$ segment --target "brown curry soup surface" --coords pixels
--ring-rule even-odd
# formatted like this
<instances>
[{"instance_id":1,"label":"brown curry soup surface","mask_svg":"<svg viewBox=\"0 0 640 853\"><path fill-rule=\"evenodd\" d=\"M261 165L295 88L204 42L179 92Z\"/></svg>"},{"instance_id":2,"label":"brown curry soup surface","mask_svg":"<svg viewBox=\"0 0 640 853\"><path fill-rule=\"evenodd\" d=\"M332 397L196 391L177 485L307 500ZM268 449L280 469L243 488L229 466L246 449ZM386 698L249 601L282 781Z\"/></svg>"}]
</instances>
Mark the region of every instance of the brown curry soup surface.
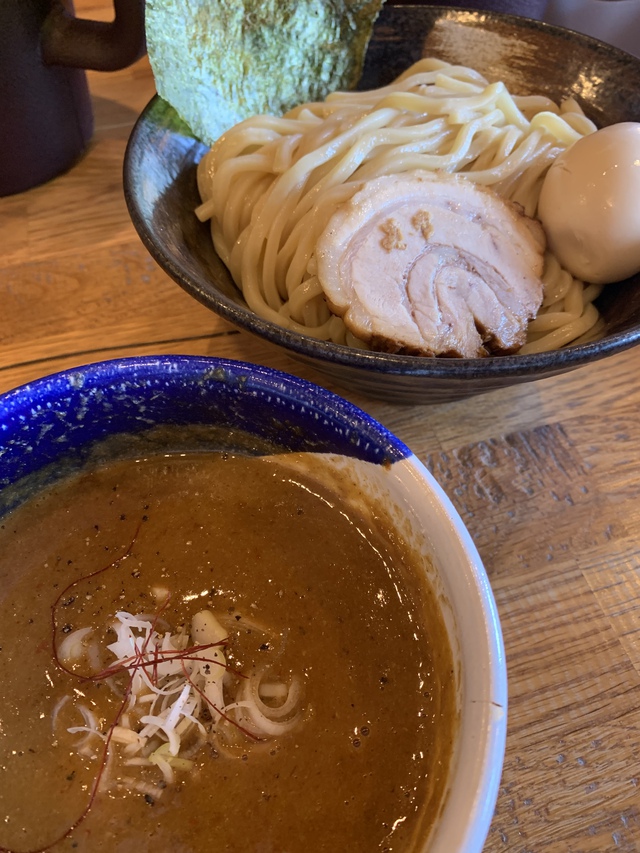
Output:
<instances>
[{"instance_id":1,"label":"brown curry soup surface","mask_svg":"<svg viewBox=\"0 0 640 853\"><path fill-rule=\"evenodd\" d=\"M410 550L379 511L361 514L347 498L328 489L310 474L295 473L272 458L202 453L113 462L77 475L40 493L0 522L0 850L129 851L292 853L315 851L416 851L442 805L457 721L453 660L440 608ZM290 734L263 744L245 740L231 749L214 740L198 750L193 770L176 774L176 783L164 786L157 768L124 767L118 745L88 815L69 836L54 844L84 811L101 760L77 754L80 735L66 732L68 725L83 725L76 704L88 703L106 731L122 703L104 682L82 681L59 670L52 652L52 605L65 587L107 565L110 569L74 585L56 609L56 643L69 631L90 625L103 648L115 638L108 628L117 610L152 613L159 609L153 589L165 588L172 596L163 616L174 630L202 608L210 608L229 628L228 662L240 671L264 666L285 680L297 673L304 682L302 719ZM71 696L53 724L53 709L66 695ZM145 782L146 794L132 788L127 778ZM268 626L270 639L253 627Z\"/></svg>"}]
</instances>

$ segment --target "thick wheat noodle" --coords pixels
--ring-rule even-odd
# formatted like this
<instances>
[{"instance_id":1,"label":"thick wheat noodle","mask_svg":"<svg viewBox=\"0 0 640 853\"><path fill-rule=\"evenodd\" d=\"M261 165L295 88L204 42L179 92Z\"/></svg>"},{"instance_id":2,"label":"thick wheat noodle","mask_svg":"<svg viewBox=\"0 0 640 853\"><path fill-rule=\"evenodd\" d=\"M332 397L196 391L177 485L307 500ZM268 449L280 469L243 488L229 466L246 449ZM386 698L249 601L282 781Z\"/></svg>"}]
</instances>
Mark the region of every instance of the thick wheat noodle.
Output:
<instances>
[{"instance_id":1,"label":"thick wheat noodle","mask_svg":"<svg viewBox=\"0 0 640 853\"><path fill-rule=\"evenodd\" d=\"M316 273L314 248L337 206L349 200L366 180L421 169L463 173L470 181L493 188L504 197L520 204L528 215L535 216L540 188L547 169L560 152L596 128L572 98L559 106L542 95L513 97L502 82L489 83L473 69L425 58L414 64L390 85L369 92L335 92L323 102L302 104L283 117L255 116L230 129L211 149L198 166L198 184L203 203L196 212L202 220L210 219L214 246L253 311L270 321L316 338L365 347L347 331L341 319L329 311ZM521 352L541 352L596 333L602 323L592 302L600 290L577 281L547 252L544 272L545 296L541 310L530 325L528 339Z\"/></svg>"}]
</instances>

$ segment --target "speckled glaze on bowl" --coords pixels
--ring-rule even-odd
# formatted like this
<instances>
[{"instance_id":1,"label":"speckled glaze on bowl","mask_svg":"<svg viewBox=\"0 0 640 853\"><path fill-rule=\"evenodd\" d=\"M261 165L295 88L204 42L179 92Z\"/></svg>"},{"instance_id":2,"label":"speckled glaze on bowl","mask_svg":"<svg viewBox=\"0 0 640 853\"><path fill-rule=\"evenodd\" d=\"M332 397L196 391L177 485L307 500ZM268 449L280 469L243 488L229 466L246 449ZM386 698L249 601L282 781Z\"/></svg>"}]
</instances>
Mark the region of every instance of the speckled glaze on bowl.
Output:
<instances>
[{"instance_id":1,"label":"speckled glaze on bowl","mask_svg":"<svg viewBox=\"0 0 640 853\"><path fill-rule=\"evenodd\" d=\"M131 134L124 165L125 195L133 223L146 246L159 265L188 292L230 322L277 345L343 387L390 402L419 404L450 401L506 386L560 374L635 345L640 339L640 276L607 288L597 303L607 322L606 334L601 340L539 355L494 357L479 359L434 359L360 351L316 340L278 327L251 313L212 246L208 225L200 223L192 213L199 202L195 177L196 165L206 149L186 129L171 107L156 96L144 110ZM361 86L369 89L389 82L414 61L427 54L474 67L490 79L500 78L517 94L543 93L558 101L572 94L598 125L640 120L640 60L594 39L528 19L498 14L438 7L401 5L383 7L369 48Z\"/></svg>"},{"instance_id":2,"label":"speckled glaze on bowl","mask_svg":"<svg viewBox=\"0 0 640 853\"><path fill-rule=\"evenodd\" d=\"M453 762L441 810L432 834L419 849L423 853L481 853L495 807L505 747L507 695L506 665L499 619L489 582L475 547L458 514L433 477L404 444L363 411L321 387L271 369L223 359L187 357L146 357L114 360L81 367L45 378L0 396L0 515L12 507L17 485L25 478L39 486L85 463L97 442L124 436L118 452L131 456L131 445L138 450L150 431L161 427L198 428L199 448L226 449L248 446L237 435L255 437L257 452L309 451L322 454L328 468L348 465L349 474L367 495L377 494L399 519L399 528L418 553L425 553L424 568L438 594L450 636L458 678L460 722Z\"/></svg>"},{"instance_id":3,"label":"speckled glaze on bowl","mask_svg":"<svg viewBox=\"0 0 640 853\"><path fill-rule=\"evenodd\" d=\"M93 444L117 433L136 435L159 425L205 425L254 436L266 445L289 451L335 452L386 465L406 456L411 452L381 425L352 405L322 388L268 368L226 360L177 356L164 358L147 357L111 360L54 374L0 396L0 491L18 480L70 455L82 465ZM310 429L309 421L317 421L323 426Z\"/></svg>"}]
</instances>

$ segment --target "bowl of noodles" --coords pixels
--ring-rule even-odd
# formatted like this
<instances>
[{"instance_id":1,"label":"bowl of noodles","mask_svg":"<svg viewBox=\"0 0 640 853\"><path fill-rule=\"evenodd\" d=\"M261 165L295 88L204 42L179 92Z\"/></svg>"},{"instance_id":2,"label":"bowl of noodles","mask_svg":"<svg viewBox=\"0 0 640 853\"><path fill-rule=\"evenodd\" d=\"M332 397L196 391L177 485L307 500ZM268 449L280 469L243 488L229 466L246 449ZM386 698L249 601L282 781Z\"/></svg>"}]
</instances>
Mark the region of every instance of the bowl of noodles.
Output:
<instances>
[{"instance_id":1,"label":"bowl of noodles","mask_svg":"<svg viewBox=\"0 0 640 853\"><path fill-rule=\"evenodd\" d=\"M539 222L539 201L548 171L568 151L603 127L640 121L640 59L581 34L516 16L411 5L388 5L380 11L357 91L331 94L323 102L300 105L282 117L260 116L243 121L210 147L196 138L171 106L157 95L141 114L132 133L124 162L125 195L134 226L155 260L186 291L231 323L272 343L342 387L370 397L401 403L440 403L562 373L636 345L640 337L640 277L636 272L612 283L588 281L565 268L562 237L551 247ZM415 197L427 185L431 194L428 206L416 206ZM533 284L518 265L532 253ZM615 254L615 233L603 239L605 253ZM451 234L455 250L438 242L443 232ZM463 225L452 216L464 207ZM408 251L410 262L396 260Z\"/></svg>"},{"instance_id":2,"label":"bowl of noodles","mask_svg":"<svg viewBox=\"0 0 640 853\"><path fill-rule=\"evenodd\" d=\"M505 744L507 700L506 665L498 612L486 572L470 536L446 495L409 448L363 411L327 390L280 371L226 359L149 355L89 364L40 379L0 396L4 446L0 461L0 640L2 660L0 765L11 782L0 787L2 851L79 851L108 850L207 850L369 851L387 849L416 853L481 853L497 799Z\"/></svg>"}]
</instances>

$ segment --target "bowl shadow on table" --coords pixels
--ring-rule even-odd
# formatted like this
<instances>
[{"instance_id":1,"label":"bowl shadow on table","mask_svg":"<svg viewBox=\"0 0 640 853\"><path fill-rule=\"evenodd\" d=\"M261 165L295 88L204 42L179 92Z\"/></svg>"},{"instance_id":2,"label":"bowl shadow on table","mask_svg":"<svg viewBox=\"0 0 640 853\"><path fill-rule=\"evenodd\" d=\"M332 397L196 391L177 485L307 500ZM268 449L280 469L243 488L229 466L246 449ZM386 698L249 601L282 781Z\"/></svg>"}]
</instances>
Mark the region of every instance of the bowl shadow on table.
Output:
<instances>
[{"instance_id":1,"label":"bowl shadow on table","mask_svg":"<svg viewBox=\"0 0 640 853\"><path fill-rule=\"evenodd\" d=\"M513 385L561 374L635 345L640 339L640 275L606 288L596 303L606 322L605 334L600 340L542 354L464 359L423 358L358 350L304 336L265 320L250 311L213 246L208 223L200 223L193 212L200 202L196 180L197 164L207 148L192 136L170 105L155 96L140 117L130 139L125 159L125 195L134 226L154 259L186 291L229 322L283 349L293 358L311 368L317 376L363 396L393 403L421 404L449 402ZM513 47L512 63L503 76L513 91L521 91L536 55L544 50L546 61L540 75L527 85L558 100L574 91L566 82L587 77L599 80L600 94L596 102L587 104L590 115L599 125L640 118L640 61L591 38L511 16L464 13L430 7L399 7L384 9L369 48L362 80L363 89L386 84L408 65L429 50L446 59L471 64L489 76L496 49L482 39L488 27L502 52Z\"/></svg>"}]
</instances>

